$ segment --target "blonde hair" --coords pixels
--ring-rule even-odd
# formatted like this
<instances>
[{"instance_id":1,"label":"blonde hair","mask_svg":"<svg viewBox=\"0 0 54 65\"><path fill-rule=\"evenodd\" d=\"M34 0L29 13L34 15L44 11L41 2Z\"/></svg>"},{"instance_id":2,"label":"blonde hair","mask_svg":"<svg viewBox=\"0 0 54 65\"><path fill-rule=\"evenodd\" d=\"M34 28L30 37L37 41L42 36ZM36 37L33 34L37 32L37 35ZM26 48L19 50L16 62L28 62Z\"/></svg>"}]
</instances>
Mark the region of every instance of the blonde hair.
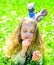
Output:
<instances>
[{"instance_id":1,"label":"blonde hair","mask_svg":"<svg viewBox=\"0 0 54 65\"><path fill-rule=\"evenodd\" d=\"M8 57L10 57L15 54L19 52L20 52L20 51L22 48L22 41L20 31L21 33L21 28L23 23L27 21L31 23L34 23L35 24L34 35L33 45L31 45L31 49L33 50L37 49L35 50L38 50L44 55L45 50L44 52L45 49L45 45L44 45L42 37L40 35L39 29L35 20L27 17L25 18L24 18L19 26L15 31L11 37L7 40L5 47L5 52Z\"/></svg>"}]
</instances>

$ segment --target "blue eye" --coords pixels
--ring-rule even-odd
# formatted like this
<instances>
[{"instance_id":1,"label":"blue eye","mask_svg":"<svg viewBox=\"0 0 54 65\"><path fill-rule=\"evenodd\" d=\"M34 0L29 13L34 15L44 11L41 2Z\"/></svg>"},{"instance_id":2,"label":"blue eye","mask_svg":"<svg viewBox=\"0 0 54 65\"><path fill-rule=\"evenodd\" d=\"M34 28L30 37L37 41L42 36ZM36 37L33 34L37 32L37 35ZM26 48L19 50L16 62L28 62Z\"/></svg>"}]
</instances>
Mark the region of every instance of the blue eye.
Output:
<instances>
[{"instance_id":1,"label":"blue eye","mask_svg":"<svg viewBox=\"0 0 54 65\"><path fill-rule=\"evenodd\" d=\"M34 33L34 31L29 32L32 33Z\"/></svg>"},{"instance_id":2,"label":"blue eye","mask_svg":"<svg viewBox=\"0 0 54 65\"><path fill-rule=\"evenodd\" d=\"M25 33L28 31L23 31Z\"/></svg>"}]
</instances>

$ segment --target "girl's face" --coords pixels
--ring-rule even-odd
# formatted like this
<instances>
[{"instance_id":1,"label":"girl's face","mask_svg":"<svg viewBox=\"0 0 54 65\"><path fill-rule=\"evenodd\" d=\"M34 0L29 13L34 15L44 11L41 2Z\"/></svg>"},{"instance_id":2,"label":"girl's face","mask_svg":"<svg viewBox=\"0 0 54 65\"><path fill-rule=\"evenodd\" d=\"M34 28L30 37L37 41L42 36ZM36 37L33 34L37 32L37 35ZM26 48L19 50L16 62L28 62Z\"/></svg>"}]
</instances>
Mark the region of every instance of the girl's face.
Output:
<instances>
[{"instance_id":1,"label":"girl's face","mask_svg":"<svg viewBox=\"0 0 54 65\"><path fill-rule=\"evenodd\" d=\"M34 30L35 24L27 21L28 22L23 22L21 30L21 38L22 40L29 39L31 42L33 40L34 34Z\"/></svg>"}]
</instances>

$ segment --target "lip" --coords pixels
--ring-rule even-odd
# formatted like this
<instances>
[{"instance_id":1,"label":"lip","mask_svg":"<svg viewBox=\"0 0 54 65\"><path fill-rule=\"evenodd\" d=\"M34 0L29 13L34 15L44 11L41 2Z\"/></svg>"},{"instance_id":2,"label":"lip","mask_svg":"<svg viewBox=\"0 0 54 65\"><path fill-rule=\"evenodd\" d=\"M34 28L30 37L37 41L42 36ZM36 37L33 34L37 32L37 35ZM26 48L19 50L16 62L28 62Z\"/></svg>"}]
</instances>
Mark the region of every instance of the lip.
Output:
<instances>
[{"instance_id":1,"label":"lip","mask_svg":"<svg viewBox=\"0 0 54 65\"><path fill-rule=\"evenodd\" d=\"M29 38L28 41L31 41Z\"/></svg>"},{"instance_id":2,"label":"lip","mask_svg":"<svg viewBox=\"0 0 54 65\"><path fill-rule=\"evenodd\" d=\"M29 37L25 38L29 41L33 40Z\"/></svg>"},{"instance_id":3,"label":"lip","mask_svg":"<svg viewBox=\"0 0 54 65\"><path fill-rule=\"evenodd\" d=\"M31 38L28 38L28 41L31 41Z\"/></svg>"}]
</instances>

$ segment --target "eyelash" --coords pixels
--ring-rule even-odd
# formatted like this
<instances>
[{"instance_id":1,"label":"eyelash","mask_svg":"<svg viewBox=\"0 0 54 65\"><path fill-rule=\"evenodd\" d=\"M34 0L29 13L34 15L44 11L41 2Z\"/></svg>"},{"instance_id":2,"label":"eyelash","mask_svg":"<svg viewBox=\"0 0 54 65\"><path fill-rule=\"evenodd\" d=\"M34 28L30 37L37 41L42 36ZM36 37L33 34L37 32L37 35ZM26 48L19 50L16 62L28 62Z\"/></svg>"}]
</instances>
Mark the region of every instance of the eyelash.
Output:
<instances>
[{"instance_id":1,"label":"eyelash","mask_svg":"<svg viewBox=\"0 0 54 65\"><path fill-rule=\"evenodd\" d=\"M31 31L31 33L35 33L33 32Z\"/></svg>"},{"instance_id":2,"label":"eyelash","mask_svg":"<svg viewBox=\"0 0 54 65\"><path fill-rule=\"evenodd\" d=\"M30 31L30 33L34 33L35 32ZM28 31L23 31L25 33Z\"/></svg>"},{"instance_id":3,"label":"eyelash","mask_svg":"<svg viewBox=\"0 0 54 65\"><path fill-rule=\"evenodd\" d=\"M26 33L28 31L22 31Z\"/></svg>"}]
</instances>

